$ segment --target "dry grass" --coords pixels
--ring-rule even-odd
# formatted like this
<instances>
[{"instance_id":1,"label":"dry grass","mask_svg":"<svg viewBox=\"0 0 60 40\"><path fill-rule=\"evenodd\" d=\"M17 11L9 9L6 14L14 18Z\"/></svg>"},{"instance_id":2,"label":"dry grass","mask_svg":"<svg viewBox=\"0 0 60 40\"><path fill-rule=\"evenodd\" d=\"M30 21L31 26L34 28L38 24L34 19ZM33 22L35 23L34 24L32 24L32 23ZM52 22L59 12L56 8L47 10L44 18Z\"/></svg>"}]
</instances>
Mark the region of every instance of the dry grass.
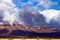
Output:
<instances>
[{"instance_id":1,"label":"dry grass","mask_svg":"<svg viewBox=\"0 0 60 40\"><path fill-rule=\"evenodd\" d=\"M1 40L56 40L60 40L60 39L35 39L37 38L33 39L34 38L27 39L29 38L26 39L22 38L24 39L19 38L15 38L15 39L14 38L10 39L11 38L7 39L9 38L2 39L4 38L0 39Z\"/></svg>"}]
</instances>

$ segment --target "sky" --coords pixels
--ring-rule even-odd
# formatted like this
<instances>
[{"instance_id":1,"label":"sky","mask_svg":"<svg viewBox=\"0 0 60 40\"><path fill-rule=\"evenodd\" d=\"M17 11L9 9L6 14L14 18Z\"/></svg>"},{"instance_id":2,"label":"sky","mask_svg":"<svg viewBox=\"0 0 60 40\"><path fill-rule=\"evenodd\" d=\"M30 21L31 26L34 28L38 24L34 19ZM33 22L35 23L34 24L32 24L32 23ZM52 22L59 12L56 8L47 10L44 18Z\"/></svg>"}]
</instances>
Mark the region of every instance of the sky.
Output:
<instances>
[{"instance_id":1,"label":"sky","mask_svg":"<svg viewBox=\"0 0 60 40\"><path fill-rule=\"evenodd\" d=\"M60 31L60 0L0 0L0 21L3 21L4 23L8 23L12 25L12 24L17 22L21 24L30 25L37 25L48 26L52 27L50 26L54 27L53 26L59 29Z\"/></svg>"},{"instance_id":2,"label":"sky","mask_svg":"<svg viewBox=\"0 0 60 40\"><path fill-rule=\"evenodd\" d=\"M13 2L17 5L15 6L19 9L24 8L27 4L29 7L30 8L38 12L40 12L40 14L44 15L45 19L46 17L46 21L48 24L51 20L55 20L55 21L59 19L56 17L60 17L59 14L60 16L60 0L13 0ZM59 23L59 25L60 25L60 24Z\"/></svg>"},{"instance_id":3,"label":"sky","mask_svg":"<svg viewBox=\"0 0 60 40\"><path fill-rule=\"evenodd\" d=\"M34 6L39 8L41 10L47 9L51 9L60 10L60 0L14 0L13 2L15 3L18 8L20 8L24 6L24 5L28 5L32 7Z\"/></svg>"},{"instance_id":4,"label":"sky","mask_svg":"<svg viewBox=\"0 0 60 40\"><path fill-rule=\"evenodd\" d=\"M16 4L16 6L19 9L23 8L25 5L28 5L29 6L29 9L31 7L31 9L32 9L39 12L39 14L42 14L45 17L45 22L47 22L47 25L49 25L49 26L56 26L57 28L60 29L59 25L60 26L60 22L59 19L60 19L60 0L13 0L13 1ZM37 22L34 21L34 23L33 22L31 24L33 23L34 24L34 23L37 23L38 24L39 23L39 25L42 25L42 24L45 25L46 23L44 24L44 22L41 22L41 23ZM43 18L39 18L37 17L38 19L36 20L43 19ZM31 18L32 18L32 17ZM29 24L30 24L30 23ZM36 25L36 24L35 24Z\"/></svg>"}]
</instances>

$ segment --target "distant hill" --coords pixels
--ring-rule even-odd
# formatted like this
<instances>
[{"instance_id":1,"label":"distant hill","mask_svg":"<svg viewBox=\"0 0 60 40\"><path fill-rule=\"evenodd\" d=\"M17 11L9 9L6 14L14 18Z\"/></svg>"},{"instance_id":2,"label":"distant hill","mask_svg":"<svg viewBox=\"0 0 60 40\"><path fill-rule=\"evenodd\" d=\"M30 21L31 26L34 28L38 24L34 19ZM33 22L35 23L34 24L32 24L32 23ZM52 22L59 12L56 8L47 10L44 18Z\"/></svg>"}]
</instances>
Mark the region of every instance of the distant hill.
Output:
<instances>
[{"instance_id":1,"label":"distant hill","mask_svg":"<svg viewBox=\"0 0 60 40\"><path fill-rule=\"evenodd\" d=\"M16 24L14 25L7 25L3 26L5 25L0 25L0 36L1 36L5 37L3 36L8 37L13 37L17 36L18 38L20 36L25 37L23 36L32 37L37 36L38 37L47 36L49 36L47 35L52 36L52 33L54 37L54 35L58 35L59 37L58 33L59 35L60 31L53 27L52 29L52 27L40 26L33 26L29 27L21 24ZM56 34L56 33L57 33L58 34ZM42 34L44 35L41 35Z\"/></svg>"}]
</instances>

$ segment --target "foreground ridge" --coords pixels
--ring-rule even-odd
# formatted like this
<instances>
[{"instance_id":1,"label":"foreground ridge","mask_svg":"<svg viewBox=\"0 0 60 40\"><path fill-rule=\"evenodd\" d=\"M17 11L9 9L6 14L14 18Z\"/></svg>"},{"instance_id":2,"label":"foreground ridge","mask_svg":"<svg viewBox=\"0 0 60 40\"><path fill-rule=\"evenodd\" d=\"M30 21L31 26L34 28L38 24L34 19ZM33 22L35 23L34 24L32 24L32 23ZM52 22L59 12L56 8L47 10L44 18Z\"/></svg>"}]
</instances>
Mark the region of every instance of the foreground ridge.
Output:
<instances>
[{"instance_id":1,"label":"foreground ridge","mask_svg":"<svg viewBox=\"0 0 60 40\"><path fill-rule=\"evenodd\" d=\"M0 31L4 30L4 29L8 31L8 32L1 34L0 35L5 35L3 36L9 35L12 31L17 30L27 31L31 32L42 33L55 33L59 31L57 29L53 27L52 29L52 27L40 26L31 26L31 27L21 24L16 23L18 24L14 24L12 25L6 24L0 25Z\"/></svg>"}]
</instances>

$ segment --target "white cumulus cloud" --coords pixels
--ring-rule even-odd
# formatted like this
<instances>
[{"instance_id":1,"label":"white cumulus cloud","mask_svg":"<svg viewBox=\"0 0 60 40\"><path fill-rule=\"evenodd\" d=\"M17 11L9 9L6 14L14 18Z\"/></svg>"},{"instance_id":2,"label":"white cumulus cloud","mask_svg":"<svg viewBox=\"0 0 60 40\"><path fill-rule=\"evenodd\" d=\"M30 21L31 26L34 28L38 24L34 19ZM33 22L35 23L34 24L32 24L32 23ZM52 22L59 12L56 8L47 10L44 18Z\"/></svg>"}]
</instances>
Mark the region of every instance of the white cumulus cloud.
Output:
<instances>
[{"instance_id":1,"label":"white cumulus cloud","mask_svg":"<svg viewBox=\"0 0 60 40\"><path fill-rule=\"evenodd\" d=\"M53 5L57 5L57 2L53 2L50 0L39 0L39 4L36 6L40 6L38 5L45 7L45 9L47 9L51 7Z\"/></svg>"},{"instance_id":2,"label":"white cumulus cloud","mask_svg":"<svg viewBox=\"0 0 60 40\"><path fill-rule=\"evenodd\" d=\"M14 22L15 21L19 21L21 23L23 23L20 18L20 20L18 18L19 9L16 8L16 5L11 1L13 0L0 0L0 14L2 14L2 18L3 16L2 20L7 23L7 22L12 25Z\"/></svg>"},{"instance_id":3,"label":"white cumulus cloud","mask_svg":"<svg viewBox=\"0 0 60 40\"><path fill-rule=\"evenodd\" d=\"M50 22L52 19L58 22L59 21L60 23L59 18L60 20L60 10L56 10L53 9L49 10L40 11L40 15L41 13L46 19L45 20L47 23L51 23Z\"/></svg>"}]
</instances>

